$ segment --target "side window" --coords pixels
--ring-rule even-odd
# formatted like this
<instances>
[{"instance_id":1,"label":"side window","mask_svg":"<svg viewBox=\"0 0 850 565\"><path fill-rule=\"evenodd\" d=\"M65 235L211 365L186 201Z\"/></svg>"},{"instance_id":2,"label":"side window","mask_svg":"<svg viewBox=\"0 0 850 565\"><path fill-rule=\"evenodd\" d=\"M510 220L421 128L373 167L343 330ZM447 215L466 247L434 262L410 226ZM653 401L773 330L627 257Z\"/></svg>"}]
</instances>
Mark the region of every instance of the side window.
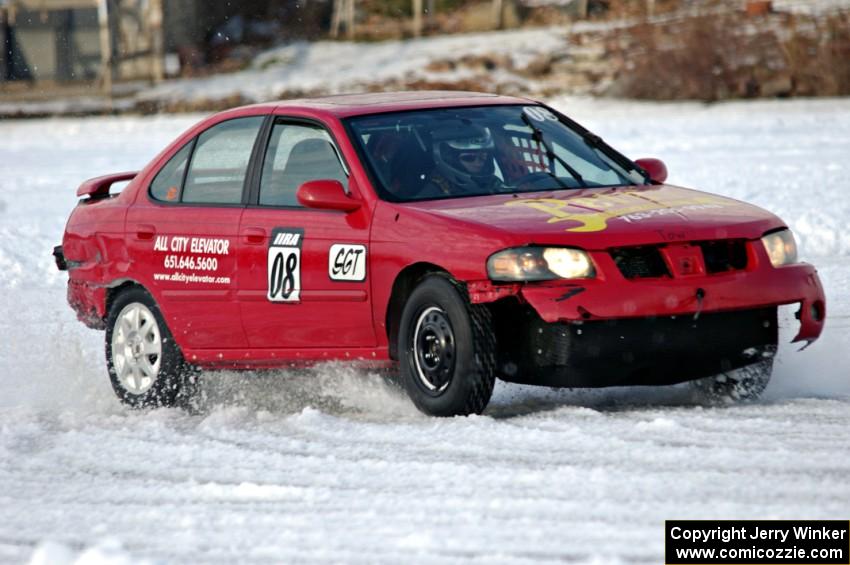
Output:
<instances>
[{"instance_id":1,"label":"side window","mask_svg":"<svg viewBox=\"0 0 850 565\"><path fill-rule=\"evenodd\" d=\"M253 146L264 117L258 116L228 120L214 126L198 136L183 190L182 202L236 204L241 202L244 182Z\"/></svg>"},{"instance_id":2,"label":"side window","mask_svg":"<svg viewBox=\"0 0 850 565\"><path fill-rule=\"evenodd\" d=\"M291 206L300 206L296 197L297 189L304 183L311 180L329 179L337 180L346 186L347 182L346 174L331 138L324 128L308 125L279 123L274 125L265 156L260 186L259 201L260 205Z\"/></svg>"},{"instance_id":3,"label":"side window","mask_svg":"<svg viewBox=\"0 0 850 565\"><path fill-rule=\"evenodd\" d=\"M160 170L151 184L150 189L150 195L156 200L168 202L175 202L179 200L180 192L186 167L191 151L193 144L191 140L173 156Z\"/></svg>"}]
</instances>

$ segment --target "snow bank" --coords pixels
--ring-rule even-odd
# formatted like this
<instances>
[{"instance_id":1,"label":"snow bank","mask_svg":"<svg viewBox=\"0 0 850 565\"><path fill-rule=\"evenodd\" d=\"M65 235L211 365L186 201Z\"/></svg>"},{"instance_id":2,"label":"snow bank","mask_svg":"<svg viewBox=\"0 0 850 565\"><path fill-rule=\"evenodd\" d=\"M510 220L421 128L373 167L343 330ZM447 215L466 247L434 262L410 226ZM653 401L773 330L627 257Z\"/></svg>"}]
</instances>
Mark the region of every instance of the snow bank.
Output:
<instances>
[{"instance_id":1,"label":"snow bank","mask_svg":"<svg viewBox=\"0 0 850 565\"><path fill-rule=\"evenodd\" d=\"M154 563L146 559L135 559L123 547L120 541L113 539L105 539L99 543L78 553L68 546L58 542L44 541L38 545L30 559L29 565L148 565Z\"/></svg>"},{"instance_id":2,"label":"snow bank","mask_svg":"<svg viewBox=\"0 0 850 565\"><path fill-rule=\"evenodd\" d=\"M779 11L785 11L795 13L815 14L815 15L832 13L833 12L850 10L850 1L846 0L772 0L774 10Z\"/></svg>"},{"instance_id":3,"label":"snow bank","mask_svg":"<svg viewBox=\"0 0 850 565\"><path fill-rule=\"evenodd\" d=\"M205 78L170 81L139 94L139 101L178 102L225 99L237 95L248 101L275 100L286 92L289 96L317 91L330 94L367 88L372 85L386 84L403 79L409 81L415 78L456 81L473 75L472 71L461 69L440 72L427 70L430 63L447 59L456 60L462 56L496 55L508 57L516 68L523 68L537 55L562 48L566 44L567 28L538 28L534 29L471 34L463 34L415 39L387 41L372 43L333 41L300 42L271 50L257 57L249 70ZM528 81L519 77L505 77L509 80ZM486 73L492 79L492 73Z\"/></svg>"}]
</instances>

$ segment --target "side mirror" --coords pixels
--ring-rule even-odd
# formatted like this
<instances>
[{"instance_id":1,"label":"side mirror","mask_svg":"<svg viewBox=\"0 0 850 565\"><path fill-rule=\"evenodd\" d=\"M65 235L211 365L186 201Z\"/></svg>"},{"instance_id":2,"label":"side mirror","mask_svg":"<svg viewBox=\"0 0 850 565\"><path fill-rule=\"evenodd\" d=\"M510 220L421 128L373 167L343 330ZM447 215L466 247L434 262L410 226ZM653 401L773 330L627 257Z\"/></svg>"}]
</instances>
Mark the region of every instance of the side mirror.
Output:
<instances>
[{"instance_id":1,"label":"side mirror","mask_svg":"<svg viewBox=\"0 0 850 565\"><path fill-rule=\"evenodd\" d=\"M305 182L298 189L296 195L300 204L306 207L318 209L335 210L350 212L361 208L361 202L353 199L346 194L343 186L339 181L326 179Z\"/></svg>"},{"instance_id":2,"label":"side mirror","mask_svg":"<svg viewBox=\"0 0 850 565\"><path fill-rule=\"evenodd\" d=\"M643 158L635 161L635 164L645 170L649 175L651 180L660 184L665 182L668 176L667 167L662 160L653 158Z\"/></svg>"}]
</instances>

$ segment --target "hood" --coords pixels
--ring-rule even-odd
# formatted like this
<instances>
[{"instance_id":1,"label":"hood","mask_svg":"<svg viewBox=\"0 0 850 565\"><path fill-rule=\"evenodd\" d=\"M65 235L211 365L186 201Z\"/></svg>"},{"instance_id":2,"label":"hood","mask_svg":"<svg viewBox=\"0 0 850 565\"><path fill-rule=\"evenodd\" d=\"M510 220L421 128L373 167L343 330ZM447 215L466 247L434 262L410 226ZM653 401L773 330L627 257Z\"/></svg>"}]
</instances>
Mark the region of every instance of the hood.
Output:
<instances>
[{"instance_id":1,"label":"hood","mask_svg":"<svg viewBox=\"0 0 850 565\"><path fill-rule=\"evenodd\" d=\"M756 239L766 231L784 225L776 216L758 207L729 198L669 185L654 185L542 192L513 195L497 195L427 201L406 205L428 213L492 228L515 237L517 244L549 244L574 245L589 249L662 242L741 238Z\"/></svg>"}]
</instances>

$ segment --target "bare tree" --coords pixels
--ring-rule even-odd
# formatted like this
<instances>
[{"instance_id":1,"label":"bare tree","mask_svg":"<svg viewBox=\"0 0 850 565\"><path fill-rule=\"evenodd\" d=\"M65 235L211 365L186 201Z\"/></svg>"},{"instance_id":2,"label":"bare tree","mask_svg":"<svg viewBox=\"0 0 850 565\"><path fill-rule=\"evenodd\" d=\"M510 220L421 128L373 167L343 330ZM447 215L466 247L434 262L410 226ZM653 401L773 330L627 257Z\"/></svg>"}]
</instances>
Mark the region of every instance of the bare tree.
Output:
<instances>
[{"instance_id":1,"label":"bare tree","mask_svg":"<svg viewBox=\"0 0 850 565\"><path fill-rule=\"evenodd\" d=\"M161 82L164 78L164 65L165 53L163 27L163 11L162 0L150 0L149 7L149 18L151 38L151 74L154 82Z\"/></svg>"},{"instance_id":2,"label":"bare tree","mask_svg":"<svg viewBox=\"0 0 850 565\"><path fill-rule=\"evenodd\" d=\"M98 14L100 47L102 67L101 68L101 85L104 91L107 95L111 96L114 71L112 49L112 41L109 15L108 0L99 0L97 4Z\"/></svg>"},{"instance_id":3,"label":"bare tree","mask_svg":"<svg viewBox=\"0 0 850 565\"><path fill-rule=\"evenodd\" d=\"M412 19L413 33L415 37L421 36L422 32L423 20L422 16L423 8L423 4L422 0L412 0Z\"/></svg>"},{"instance_id":4,"label":"bare tree","mask_svg":"<svg viewBox=\"0 0 850 565\"><path fill-rule=\"evenodd\" d=\"M330 32L331 36L335 38L339 36L340 28L345 26L346 35L349 39L353 39L355 34L355 26L354 22L355 16L355 0L334 0Z\"/></svg>"},{"instance_id":5,"label":"bare tree","mask_svg":"<svg viewBox=\"0 0 850 565\"><path fill-rule=\"evenodd\" d=\"M493 24L496 29L501 29L504 27L503 6L503 0L493 0L492 5L492 10Z\"/></svg>"},{"instance_id":6,"label":"bare tree","mask_svg":"<svg viewBox=\"0 0 850 565\"><path fill-rule=\"evenodd\" d=\"M578 0L577 5L577 14L580 19L586 19L588 16L588 0Z\"/></svg>"}]
</instances>

